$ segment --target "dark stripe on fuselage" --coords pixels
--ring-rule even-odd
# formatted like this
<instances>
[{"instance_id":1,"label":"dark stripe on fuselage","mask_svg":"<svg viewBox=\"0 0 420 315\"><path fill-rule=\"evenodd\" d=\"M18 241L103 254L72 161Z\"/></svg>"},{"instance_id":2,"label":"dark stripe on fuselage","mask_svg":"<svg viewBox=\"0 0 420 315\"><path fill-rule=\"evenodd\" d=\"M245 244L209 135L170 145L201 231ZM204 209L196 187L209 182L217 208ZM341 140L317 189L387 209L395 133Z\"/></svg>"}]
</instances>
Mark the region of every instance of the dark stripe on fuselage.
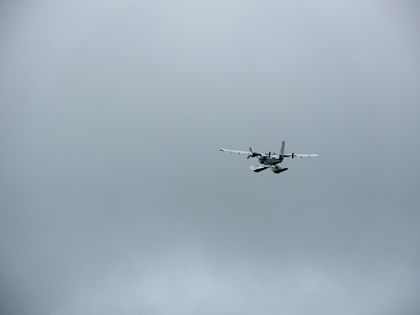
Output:
<instances>
[{"instance_id":1,"label":"dark stripe on fuselage","mask_svg":"<svg viewBox=\"0 0 420 315\"><path fill-rule=\"evenodd\" d=\"M282 159L268 158L270 157L262 156L264 157L259 157L259 160L261 164L270 165L274 165L282 162Z\"/></svg>"}]
</instances>

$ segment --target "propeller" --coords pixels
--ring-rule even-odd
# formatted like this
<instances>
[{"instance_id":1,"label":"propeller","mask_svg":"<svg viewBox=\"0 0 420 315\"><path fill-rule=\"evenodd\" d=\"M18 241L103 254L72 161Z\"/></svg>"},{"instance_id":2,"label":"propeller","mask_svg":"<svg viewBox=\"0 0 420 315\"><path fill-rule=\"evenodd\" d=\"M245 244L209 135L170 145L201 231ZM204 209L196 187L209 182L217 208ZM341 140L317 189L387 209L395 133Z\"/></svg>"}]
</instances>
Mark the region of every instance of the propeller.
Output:
<instances>
[{"instance_id":1,"label":"propeller","mask_svg":"<svg viewBox=\"0 0 420 315\"><path fill-rule=\"evenodd\" d=\"M248 160L250 157L254 157L261 156L261 154L254 152L253 152L251 147L249 147L250 153L247 158Z\"/></svg>"}]
</instances>

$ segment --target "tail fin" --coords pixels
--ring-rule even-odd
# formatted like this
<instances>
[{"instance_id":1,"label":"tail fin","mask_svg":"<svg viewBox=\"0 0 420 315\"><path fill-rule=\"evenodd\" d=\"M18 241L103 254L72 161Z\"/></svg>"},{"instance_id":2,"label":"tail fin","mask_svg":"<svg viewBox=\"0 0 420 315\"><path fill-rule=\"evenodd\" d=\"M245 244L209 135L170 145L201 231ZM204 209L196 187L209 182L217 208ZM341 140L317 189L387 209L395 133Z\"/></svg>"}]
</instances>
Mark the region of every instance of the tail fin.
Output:
<instances>
[{"instance_id":1,"label":"tail fin","mask_svg":"<svg viewBox=\"0 0 420 315\"><path fill-rule=\"evenodd\" d=\"M280 157L282 161L284 157L285 145L285 141L282 141L282 144L280 156Z\"/></svg>"}]
</instances>

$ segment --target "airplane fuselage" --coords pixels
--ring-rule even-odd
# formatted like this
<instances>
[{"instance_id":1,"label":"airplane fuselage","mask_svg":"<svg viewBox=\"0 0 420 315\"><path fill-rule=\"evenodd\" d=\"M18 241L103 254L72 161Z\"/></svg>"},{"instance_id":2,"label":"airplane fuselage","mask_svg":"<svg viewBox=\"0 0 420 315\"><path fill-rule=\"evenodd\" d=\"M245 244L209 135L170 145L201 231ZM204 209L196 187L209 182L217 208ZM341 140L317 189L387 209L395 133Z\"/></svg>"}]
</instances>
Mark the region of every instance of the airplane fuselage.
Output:
<instances>
[{"instance_id":1,"label":"airplane fuselage","mask_svg":"<svg viewBox=\"0 0 420 315\"><path fill-rule=\"evenodd\" d=\"M260 163L264 165L274 165L282 162L283 159L274 158L266 156L259 156L258 158Z\"/></svg>"}]
</instances>

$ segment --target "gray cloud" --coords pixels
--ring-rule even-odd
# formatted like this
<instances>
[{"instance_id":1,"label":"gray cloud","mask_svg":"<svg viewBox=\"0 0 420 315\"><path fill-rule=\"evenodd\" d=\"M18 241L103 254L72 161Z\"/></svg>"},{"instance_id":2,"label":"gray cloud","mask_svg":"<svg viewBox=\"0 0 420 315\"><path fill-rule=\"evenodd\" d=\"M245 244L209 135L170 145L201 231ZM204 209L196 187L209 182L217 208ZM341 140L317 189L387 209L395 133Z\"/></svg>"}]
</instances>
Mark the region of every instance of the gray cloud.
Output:
<instances>
[{"instance_id":1,"label":"gray cloud","mask_svg":"<svg viewBox=\"0 0 420 315\"><path fill-rule=\"evenodd\" d=\"M58 314L217 313L241 314L272 313L306 314L314 310L326 314L413 314L418 312L420 245L418 226L419 147L419 72L418 7L405 1L399 4L368 2L314 4L310 3L198 2L74 2L65 5L42 0L19 5L5 2L1 11L0 107L1 171L0 268L2 313ZM277 176L270 172L254 174L248 168L255 161L217 151L220 147L267 152L279 150L283 139L288 152L321 154L319 159L285 161L288 171Z\"/></svg>"}]
</instances>

